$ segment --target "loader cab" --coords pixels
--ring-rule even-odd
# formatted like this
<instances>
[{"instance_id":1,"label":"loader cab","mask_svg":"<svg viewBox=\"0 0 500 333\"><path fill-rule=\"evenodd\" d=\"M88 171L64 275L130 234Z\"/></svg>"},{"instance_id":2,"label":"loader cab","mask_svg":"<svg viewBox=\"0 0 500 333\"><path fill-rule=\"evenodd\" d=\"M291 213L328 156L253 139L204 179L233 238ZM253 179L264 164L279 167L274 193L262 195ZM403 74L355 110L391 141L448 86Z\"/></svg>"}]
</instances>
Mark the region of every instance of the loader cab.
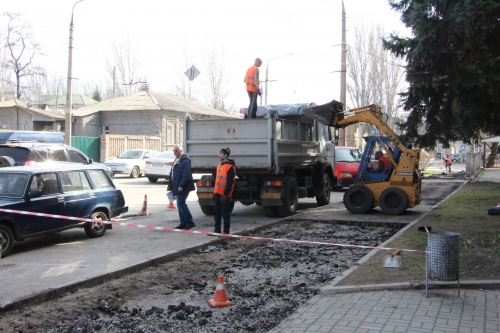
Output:
<instances>
[{"instance_id":1,"label":"loader cab","mask_svg":"<svg viewBox=\"0 0 500 333\"><path fill-rule=\"evenodd\" d=\"M370 172L368 167L371 163L373 167L375 167L376 161L374 157L376 151L381 151L385 153L384 147L388 149L390 153L394 156L395 161L398 162L402 152L389 138L386 137L371 136L365 137L366 145L361 160L357 175L356 176L355 184L360 184L362 180L369 183L375 182L388 181L394 168L394 164L391 164L385 173L376 173Z\"/></svg>"}]
</instances>

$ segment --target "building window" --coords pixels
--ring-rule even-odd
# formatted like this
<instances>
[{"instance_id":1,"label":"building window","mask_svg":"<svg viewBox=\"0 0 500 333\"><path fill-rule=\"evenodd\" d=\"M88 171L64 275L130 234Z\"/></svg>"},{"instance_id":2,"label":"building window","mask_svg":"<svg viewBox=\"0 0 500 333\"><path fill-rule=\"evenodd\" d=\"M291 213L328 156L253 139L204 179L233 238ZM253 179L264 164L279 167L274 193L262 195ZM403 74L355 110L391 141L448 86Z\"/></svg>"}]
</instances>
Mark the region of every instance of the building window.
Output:
<instances>
[{"instance_id":1,"label":"building window","mask_svg":"<svg viewBox=\"0 0 500 333\"><path fill-rule=\"evenodd\" d=\"M105 125L103 127L103 134L107 134L111 133L109 131L109 126Z\"/></svg>"}]
</instances>

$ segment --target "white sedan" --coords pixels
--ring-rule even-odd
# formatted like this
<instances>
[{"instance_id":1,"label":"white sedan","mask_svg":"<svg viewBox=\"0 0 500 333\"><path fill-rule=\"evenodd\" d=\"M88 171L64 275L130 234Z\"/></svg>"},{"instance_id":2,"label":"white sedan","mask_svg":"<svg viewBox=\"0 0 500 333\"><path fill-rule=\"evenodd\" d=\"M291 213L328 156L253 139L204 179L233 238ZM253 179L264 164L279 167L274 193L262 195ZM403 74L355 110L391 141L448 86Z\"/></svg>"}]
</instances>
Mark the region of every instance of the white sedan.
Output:
<instances>
[{"instance_id":1,"label":"white sedan","mask_svg":"<svg viewBox=\"0 0 500 333\"><path fill-rule=\"evenodd\" d=\"M145 164L144 173L150 182L156 183L159 178L163 178L169 181L170 173L172 165L175 159L174 153L170 151L166 151L159 154L152 158L146 159Z\"/></svg>"},{"instance_id":2,"label":"white sedan","mask_svg":"<svg viewBox=\"0 0 500 333\"><path fill-rule=\"evenodd\" d=\"M143 149L135 149L131 150L127 150L115 159L109 160L103 163L108 166L114 174L128 174L132 178L136 178L144 173L145 161L149 158L153 157L159 154L159 152L155 150Z\"/></svg>"}]
</instances>

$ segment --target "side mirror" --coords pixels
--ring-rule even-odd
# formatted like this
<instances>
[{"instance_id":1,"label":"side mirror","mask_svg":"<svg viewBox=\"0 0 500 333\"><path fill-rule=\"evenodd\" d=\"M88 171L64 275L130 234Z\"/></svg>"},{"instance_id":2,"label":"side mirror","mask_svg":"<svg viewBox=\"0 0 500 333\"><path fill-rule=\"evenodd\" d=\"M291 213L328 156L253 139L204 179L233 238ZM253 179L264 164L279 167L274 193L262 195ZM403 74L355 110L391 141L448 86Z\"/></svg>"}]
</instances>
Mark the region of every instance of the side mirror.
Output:
<instances>
[{"instance_id":1,"label":"side mirror","mask_svg":"<svg viewBox=\"0 0 500 333\"><path fill-rule=\"evenodd\" d=\"M42 196L42 191L39 189L33 189L29 192L28 197L29 198L36 198Z\"/></svg>"},{"instance_id":2,"label":"side mirror","mask_svg":"<svg viewBox=\"0 0 500 333\"><path fill-rule=\"evenodd\" d=\"M89 158L89 163L87 164L92 164L93 163L93 159Z\"/></svg>"}]
</instances>

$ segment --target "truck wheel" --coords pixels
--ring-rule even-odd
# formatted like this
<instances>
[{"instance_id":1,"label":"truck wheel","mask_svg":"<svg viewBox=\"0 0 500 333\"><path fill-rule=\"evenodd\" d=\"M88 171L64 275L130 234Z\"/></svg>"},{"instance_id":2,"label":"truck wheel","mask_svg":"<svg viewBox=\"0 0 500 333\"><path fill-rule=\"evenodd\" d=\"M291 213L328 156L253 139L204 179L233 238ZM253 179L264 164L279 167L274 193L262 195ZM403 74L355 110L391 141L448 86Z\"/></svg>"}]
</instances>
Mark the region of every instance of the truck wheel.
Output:
<instances>
[{"instance_id":1,"label":"truck wheel","mask_svg":"<svg viewBox=\"0 0 500 333\"><path fill-rule=\"evenodd\" d=\"M3 244L0 244L1 254L2 258L10 254L14 244L14 236L12 230L7 226L3 224L0 224L0 234L2 235L3 239Z\"/></svg>"},{"instance_id":2,"label":"truck wheel","mask_svg":"<svg viewBox=\"0 0 500 333\"><path fill-rule=\"evenodd\" d=\"M15 160L12 158L8 156L0 156L0 167L8 167L15 166Z\"/></svg>"},{"instance_id":3,"label":"truck wheel","mask_svg":"<svg viewBox=\"0 0 500 333\"><path fill-rule=\"evenodd\" d=\"M86 222L84 226L85 233L86 233L88 237L93 238L95 238L100 237L104 235L106 231L106 224L102 223L92 222ZM91 215L91 219L101 220L105 221L109 220L105 212L97 211Z\"/></svg>"},{"instance_id":4,"label":"truck wheel","mask_svg":"<svg viewBox=\"0 0 500 333\"><path fill-rule=\"evenodd\" d=\"M255 202L251 201L240 201L240 203L246 206L249 206L253 204Z\"/></svg>"},{"instance_id":5,"label":"truck wheel","mask_svg":"<svg viewBox=\"0 0 500 333\"><path fill-rule=\"evenodd\" d=\"M363 186L355 186L348 188L344 194L344 198L343 199L345 207L353 214L364 214L368 212L372 208L373 204L373 195L367 187Z\"/></svg>"},{"instance_id":6,"label":"truck wheel","mask_svg":"<svg viewBox=\"0 0 500 333\"><path fill-rule=\"evenodd\" d=\"M138 178L140 176L140 172L139 167L135 166L132 170L130 174L130 177L133 178Z\"/></svg>"},{"instance_id":7,"label":"truck wheel","mask_svg":"<svg viewBox=\"0 0 500 333\"><path fill-rule=\"evenodd\" d=\"M316 195L316 199L318 206L322 206L327 205L330 201L331 184L330 179L326 173L324 173L323 176L321 186L321 195L317 196Z\"/></svg>"},{"instance_id":8,"label":"truck wheel","mask_svg":"<svg viewBox=\"0 0 500 333\"><path fill-rule=\"evenodd\" d=\"M154 183L156 183L158 180L158 178L152 177L147 177L149 181L149 182Z\"/></svg>"},{"instance_id":9,"label":"truck wheel","mask_svg":"<svg viewBox=\"0 0 500 333\"><path fill-rule=\"evenodd\" d=\"M271 217L271 218L279 216L277 206L263 206L264 210L265 213L267 217Z\"/></svg>"},{"instance_id":10,"label":"truck wheel","mask_svg":"<svg viewBox=\"0 0 500 333\"><path fill-rule=\"evenodd\" d=\"M202 211L205 215L214 215L214 206L200 206L200 207Z\"/></svg>"},{"instance_id":11,"label":"truck wheel","mask_svg":"<svg viewBox=\"0 0 500 333\"><path fill-rule=\"evenodd\" d=\"M401 215L408 207L408 198L406 194L402 189L395 187L390 187L385 189L380 196L379 202L381 210L388 215Z\"/></svg>"},{"instance_id":12,"label":"truck wheel","mask_svg":"<svg viewBox=\"0 0 500 333\"><path fill-rule=\"evenodd\" d=\"M280 217L287 217L295 214L297 209L298 201L298 191L297 184L294 178L290 177L286 177L284 180L284 190L283 205L278 207L278 213Z\"/></svg>"}]
</instances>

